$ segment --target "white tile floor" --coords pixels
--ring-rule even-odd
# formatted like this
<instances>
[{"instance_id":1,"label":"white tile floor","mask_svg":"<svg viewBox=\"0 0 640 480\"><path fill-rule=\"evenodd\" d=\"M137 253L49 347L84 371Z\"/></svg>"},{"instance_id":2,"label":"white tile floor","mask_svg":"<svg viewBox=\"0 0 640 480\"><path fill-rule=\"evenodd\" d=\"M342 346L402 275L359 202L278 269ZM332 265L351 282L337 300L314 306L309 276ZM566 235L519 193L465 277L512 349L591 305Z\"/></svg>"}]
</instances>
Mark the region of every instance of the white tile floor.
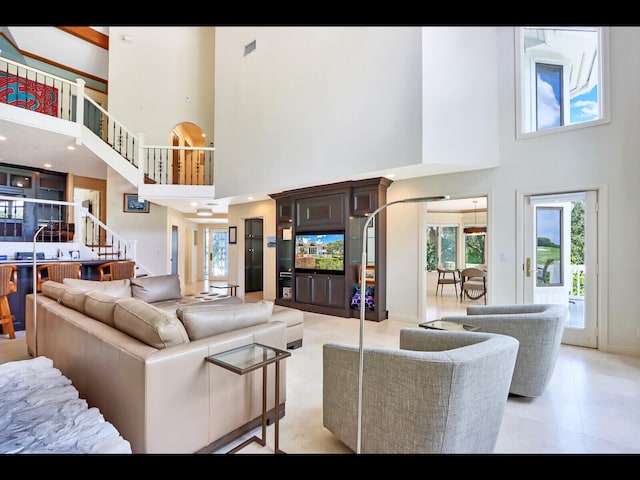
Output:
<instances>
[{"instance_id":1,"label":"white tile floor","mask_svg":"<svg viewBox=\"0 0 640 480\"><path fill-rule=\"evenodd\" d=\"M509 397L495 453L514 454L640 454L640 358L604 353L596 350L562 345L553 377L544 394L534 399ZM322 426L322 345L330 340L358 345L360 319L335 317L305 312L304 342L301 349L291 350L292 356L286 360L287 397L286 414L280 421L280 448L289 454L330 454L351 452ZM381 322L365 322L365 345L397 347L398 333L401 328L416 326L403 321L388 320ZM435 319L442 315L463 311L466 305L461 305L453 295L436 298L430 297L428 319ZM23 332L19 332L18 339L10 341L0 334L0 363L11 360L27 358ZM273 452L273 424L267 427L267 444L264 448L254 443L244 448L240 453L251 454L269 454ZM219 450L224 452L242 440L239 440ZM247 300L259 298L259 295L250 295ZM260 434L258 428L249 434Z\"/></svg>"}]
</instances>

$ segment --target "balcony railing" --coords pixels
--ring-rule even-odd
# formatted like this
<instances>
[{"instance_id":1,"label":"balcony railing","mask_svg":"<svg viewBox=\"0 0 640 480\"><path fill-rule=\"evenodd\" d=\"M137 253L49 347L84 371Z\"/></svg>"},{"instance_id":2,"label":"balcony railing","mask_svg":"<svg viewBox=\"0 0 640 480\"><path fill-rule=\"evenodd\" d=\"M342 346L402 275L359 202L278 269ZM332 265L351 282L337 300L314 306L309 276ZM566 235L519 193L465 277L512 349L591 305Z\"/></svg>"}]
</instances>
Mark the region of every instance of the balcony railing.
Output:
<instances>
[{"instance_id":1,"label":"balcony railing","mask_svg":"<svg viewBox=\"0 0 640 480\"><path fill-rule=\"evenodd\" d=\"M74 82L10 60L0 57L0 103L11 105L84 125L124 159L136 167L142 167L141 181L145 183L169 185L213 185L214 148L212 143L210 147L144 146L144 136L134 134L89 96L85 95L85 82L81 78Z\"/></svg>"}]
</instances>

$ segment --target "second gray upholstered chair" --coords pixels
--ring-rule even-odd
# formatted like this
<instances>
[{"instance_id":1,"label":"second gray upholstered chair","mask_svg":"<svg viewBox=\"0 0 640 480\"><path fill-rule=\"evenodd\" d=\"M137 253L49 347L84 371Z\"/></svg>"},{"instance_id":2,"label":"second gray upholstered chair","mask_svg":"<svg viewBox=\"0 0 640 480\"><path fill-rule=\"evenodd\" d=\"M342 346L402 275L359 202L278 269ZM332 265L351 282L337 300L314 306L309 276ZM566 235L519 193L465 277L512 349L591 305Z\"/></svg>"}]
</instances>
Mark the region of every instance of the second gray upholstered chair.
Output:
<instances>
[{"instance_id":1,"label":"second gray upholstered chair","mask_svg":"<svg viewBox=\"0 0 640 480\"><path fill-rule=\"evenodd\" d=\"M515 304L511 305L467 306L467 316L444 316L441 320L456 321L480 327L480 331L508 335L517 339L520 343L516 364L510 390L511 394L529 397L536 397L542 394L553 374L568 314L568 307L557 304Z\"/></svg>"},{"instance_id":2,"label":"second gray upholstered chair","mask_svg":"<svg viewBox=\"0 0 640 480\"><path fill-rule=\"evenodd\" d=\"M364 348L361 453L388 454L493 453L507 400L519 342L511 337L487 333L431 330L408 328L400 331L399 348ZM357 451L359 347L351 345L328 343L323 345L323 425L350 449Z\"/></svg>"}]
</instances>

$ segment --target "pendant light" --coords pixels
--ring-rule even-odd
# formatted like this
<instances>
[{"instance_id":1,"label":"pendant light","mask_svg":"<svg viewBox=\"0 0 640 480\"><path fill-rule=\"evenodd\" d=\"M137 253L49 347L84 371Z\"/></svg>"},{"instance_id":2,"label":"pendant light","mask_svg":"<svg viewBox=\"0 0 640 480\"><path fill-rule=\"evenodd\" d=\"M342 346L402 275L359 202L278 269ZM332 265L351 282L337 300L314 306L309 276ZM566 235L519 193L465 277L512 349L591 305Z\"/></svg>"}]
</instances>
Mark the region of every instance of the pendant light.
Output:
<instances>
[{"instance_id":1,"label":"pendant light","mask_svg":"<svg viewBox=\"0 0 640 480\"><path fill-rule=\"evenodd\" d=\"M477 226L477 200L473 200L474 206L474 226L472 227L465 227L463 231L464 231L465 234L482 233L486 233L486 226L482 227Z\"/></svg>"}]
</instances>

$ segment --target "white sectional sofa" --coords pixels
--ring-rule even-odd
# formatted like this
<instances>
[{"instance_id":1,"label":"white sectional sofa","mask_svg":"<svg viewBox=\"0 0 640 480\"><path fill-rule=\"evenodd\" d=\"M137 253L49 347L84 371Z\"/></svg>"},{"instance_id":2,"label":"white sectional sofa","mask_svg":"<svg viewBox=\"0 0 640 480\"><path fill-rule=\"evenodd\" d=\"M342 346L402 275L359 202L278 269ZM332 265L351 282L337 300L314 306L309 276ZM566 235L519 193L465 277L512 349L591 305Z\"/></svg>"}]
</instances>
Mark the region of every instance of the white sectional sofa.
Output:
<instances>
[{"instance_id":1,"label":"white sectional sofa","mask_svg":"<svg viewBox=\"0 0 640 480\"><path fill-rule=\"evenodd\" d=\"M273 302L242 303L235 300L195 304L181 296L171 299L165 297L175 295L175 279L164 276L135 279L135 285L128 285L132 295L126 296L127 281L78 283L72 281L73 286L50 281L45 282L35 301L35 317L33 293L26 296L26 331L28 350L32 356L46 356L70 380L90 406L97 407L131 445L133 453L191 453L216 449L260 424L262 409L262 375L259 370L241 376L204 361L207 356L256 342L282 349L287 347L287 324L272 317ZM281 364L278 413L282 417L286 412L286 358ZM274 389L268 388L268 416L272 420L276 412ZM274 383L275 365L269 365L267 382Z\"/></svg>"}]
</instances>

